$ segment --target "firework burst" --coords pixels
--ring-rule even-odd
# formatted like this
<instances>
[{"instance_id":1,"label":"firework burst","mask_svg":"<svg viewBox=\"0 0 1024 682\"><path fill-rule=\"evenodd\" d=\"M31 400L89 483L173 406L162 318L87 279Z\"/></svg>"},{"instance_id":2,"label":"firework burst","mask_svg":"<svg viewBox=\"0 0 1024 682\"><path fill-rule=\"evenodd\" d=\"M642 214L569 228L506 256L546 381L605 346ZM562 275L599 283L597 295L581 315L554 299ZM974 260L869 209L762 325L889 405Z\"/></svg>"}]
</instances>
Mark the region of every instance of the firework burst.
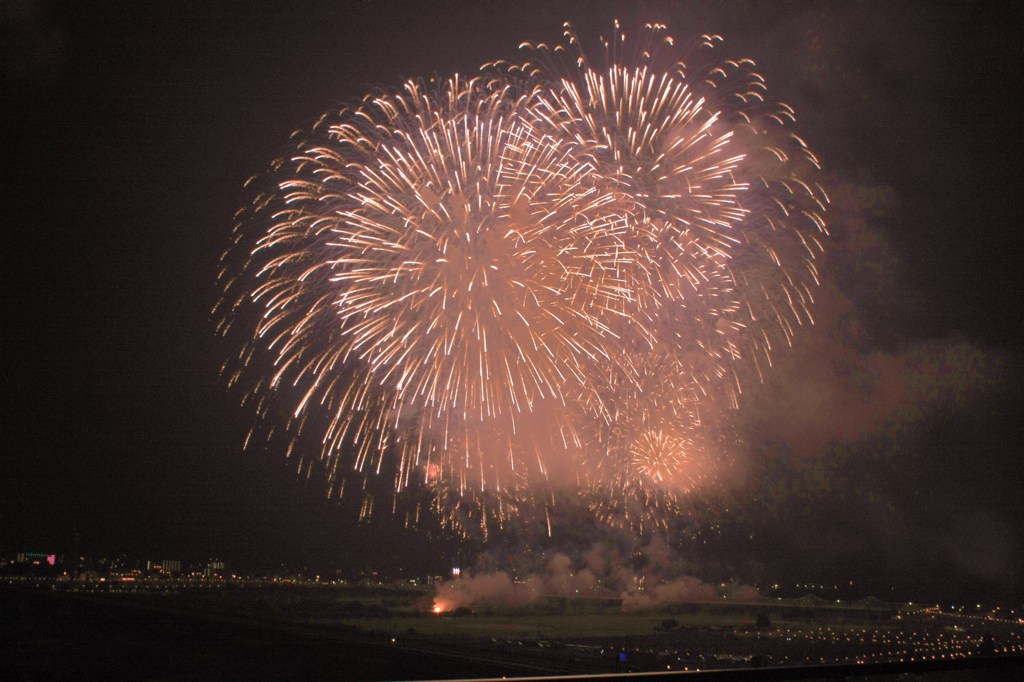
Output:
<instances>
[{"instance_id":1,"label":"firework burst","mask_svg":"<svg viewBox=\"0 0 1024 682\"><path fill-rule=\"evenodd\" d=\"M241 353L225 367L230 381L246 381L266 439L283 435L289 446L324 462L332 490L342 490L346 480L393 470L395 492L423 483L433 490L435 509L457 526L499 524L529 508L542 508L550 525L551 490L580 490L603 518L651 525L642 509L656 509L659 520L678 510L680 497L713 481L716 461L701 444L702 411L736 405L746 376L763 372L775 347L788 341L810 315L824 228L824 193L810 179L818 164L801 140L788 131L792 110L766 102L764 83L749 60L715 62L705 57L721 39L705 36L680 54L662 26L650 25L630 44L617 27L598 65L567 26L565 46L530 46L526 61L485 65L482 78L407 82L401 90L376 92L354 108L325 115L304 135L293 155L274 164L268 189L241 212L222 273L225 298L216 312L222 334L238 336Z\"/></svg>"},{"instance_id":2,"label":"firework burst","mask_svg":"<svg viewBox=\"0 0 1024 682\"><path fill-rule=\"evenodd\" d=\"M718 376L732 376L726 387L735 402L745 373L771 364L771 348L790 342L797 326L812 321L813 288L819 283L817 260L823 252L825 194L819 185L803 178L814 175L820 166L804 142L787 128L795 120L791 107L766 100L766 84L750 59L713 59L722 37L705 35L680 49L663 25L649 24L631 41L616 24L610 39L601 39L599 56L589 55L570 26L566 25L564 45L524 44L533 56L521 64L498 64L549 85L540 91L537 114L570 138L588 143L596 175L608 179L608 187L627 213L629 225L625 239L631 255L622 261L633 266L622 273L637 297L630 320L632 333L651 344L652 330L671 317L675 345L706 355Z\"/></svg>"}]
</instances>

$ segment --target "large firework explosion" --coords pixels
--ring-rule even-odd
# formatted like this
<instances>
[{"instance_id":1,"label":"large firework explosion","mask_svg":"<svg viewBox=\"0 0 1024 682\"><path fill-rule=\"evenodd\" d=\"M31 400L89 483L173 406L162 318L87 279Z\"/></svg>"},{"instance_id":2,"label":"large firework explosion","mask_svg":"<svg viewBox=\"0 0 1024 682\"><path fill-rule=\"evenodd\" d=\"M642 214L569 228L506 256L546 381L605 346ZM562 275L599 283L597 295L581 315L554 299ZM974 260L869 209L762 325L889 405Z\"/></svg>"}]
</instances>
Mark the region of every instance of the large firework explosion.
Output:
<instances>
[{"instance_id":1,"label":"large firework explosion","mask_svg":"<svg viewBox=\"0 0 1024 682\"><path fill-rule=\"evenodd\" d=\"M315 449L328 473L331 493L341 493L347 481L393 471L395 495L414 485L432 490L435 509L454 526L499 524L511 516L550 509L558 495L579 494L610 524L656 527L679 508L680 497L715 484L724 455L710 445L722 420L705 417L737 407L744 384L770 366L772 349L790 342L797 326L809 320L824 232L824 193L813 180L818 162L789 128L794 118L787 105L770 104L751 60L713 60L718 37L706 36L679 50L661 25L648 25L632 43L617 26L598 57L588 54L567 25L564 46L530 45L525 61L488 63L477 78L418 82L370 94L359 105L325 115L300 140L293 155L274 164L266 190L241 211L221 275L226 297L216 311L222 334L238 337L241 353L224 367L232 382L241 381L260 419L251 437L284 437L291 451Z\"/></svg>"}]
</instances>

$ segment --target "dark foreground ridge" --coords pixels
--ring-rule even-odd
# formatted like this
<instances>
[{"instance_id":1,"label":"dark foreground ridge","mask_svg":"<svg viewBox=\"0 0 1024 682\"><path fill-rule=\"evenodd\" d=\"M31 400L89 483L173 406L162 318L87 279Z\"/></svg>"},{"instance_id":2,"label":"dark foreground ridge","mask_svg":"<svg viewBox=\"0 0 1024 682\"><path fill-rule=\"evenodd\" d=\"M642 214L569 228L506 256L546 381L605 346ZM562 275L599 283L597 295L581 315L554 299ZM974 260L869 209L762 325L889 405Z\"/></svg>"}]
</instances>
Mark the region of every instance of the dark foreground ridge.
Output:
<instances>
[{"instance_id":1,"label":"dark foreground ridge","mask_svg":"<svg viewBox=\"0 0 1024 682\"><path fill-rule=\"evenodd\" d=\"M380 680L467 677L477 678L549 674L561 671L526 663L444 650L436 650L349 633L213 613L202 613L173 607L114 601L107 598L17 590L0 590L0 659L6 660L4 679L80 679L100 676L110 679L195 679L332 680L345 679Z\"/></svg>"},{"instance_id":2,"label":"dark foreground ridge","mask_svg":"<svg viewBox=\"0 0 1024 682\"><path fill-rule=\"evenodd\" d=\"M994 656L982 646L968 656L942 659L762 667L760 661L725 655L704 659L700 671L665 670L668 652L647 648L653 642L663 647L671 633L605 639L605 645L561 641L430 635L395 629L391 632L371 631L340 623L330 626L321 621L273 613L253 614L215 605L230 598L229 592L209 592L204 607L179 595L156 599L114 594L97 594L8 587L0 589L0 653L4 679L200 679L316 680L533 679L584 679L615 676L630 680L839 680L843 679L902 680L1003 680L1024 682L1024 656L1018 653ZM467 616L459 620L479 631L486 621ZM726 642L732 635L723 631L717 640L705 639L705 648L711 641ZM283 595L291 599L306 592L290 589ZM708 662L720 669L706 670Z\"/></svg>"},{"instance_id":3,"label":"dark foreground ridge","mask_svg":"<svg viewBox=\"0 0 1024 682\"><path fill-rule=\"evenodd\" d=\"M751 682L755 681L780 682L812 680L829 681L869 678L875 682L887 682L891 680L917 680L997 681L1018 682L1024 679L1024 656L992 656L953 660L894 663L817 665L695 671L682 671L531 677L516 677L521 682L559 681L568 682L577 680L614 679L630 682L670 682L674 680L689 682Z\"/></svg>"}]
</instances>

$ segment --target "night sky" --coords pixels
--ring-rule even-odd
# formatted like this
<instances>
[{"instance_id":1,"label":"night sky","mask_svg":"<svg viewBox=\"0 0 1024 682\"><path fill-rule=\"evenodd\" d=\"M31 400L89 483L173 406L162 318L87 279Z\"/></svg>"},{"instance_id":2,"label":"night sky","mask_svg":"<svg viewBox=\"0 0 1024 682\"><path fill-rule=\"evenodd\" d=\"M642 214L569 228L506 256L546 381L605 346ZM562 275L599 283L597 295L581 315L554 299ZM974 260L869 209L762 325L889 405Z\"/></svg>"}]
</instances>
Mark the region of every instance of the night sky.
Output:
<instances>
[{"instance_id":1,"label":"night sky","mask_svg":"<svg viewBox=\"0 0 1024 682\"><path fill-rule=\"evenodd\" d=\"M441 556L424 534L399 534L383 520L368 528L323 499L318 485L298 480L279 452L241 453L248 417L217 375L225 349L214 336L210 310L217 299L216 269L247 179L288 149L288 135L331 108L406 77L471 73L484 61L513 56L523 39L557 41L566 19L586 38L609 31L616 16L627 26L662 20L677 37L713 31L724 35L729 55L755 57L774 97L795 106L800 132L825 165L833 234L819 323L747 401L740 416L749 470L716 545L744 580L798 573L827 580L855 570L870 586L911 586L924 573L933 589L952 583L959 592L1020 593L1024 548L1022 440L1015 427L1022 417L1022 226L1018 99L1024 48L1020 7L993 3L531 2L462 3L334 2L256 13L245 3L197 3L186 9L134 3L13 3L0 7L3 68L5 279L3 455L0 477L0 551L79 551L160 557L221 555L241 565L264 561L356 566L382 557L416 566L415 556Z\"/></svg>"}]
</instances>

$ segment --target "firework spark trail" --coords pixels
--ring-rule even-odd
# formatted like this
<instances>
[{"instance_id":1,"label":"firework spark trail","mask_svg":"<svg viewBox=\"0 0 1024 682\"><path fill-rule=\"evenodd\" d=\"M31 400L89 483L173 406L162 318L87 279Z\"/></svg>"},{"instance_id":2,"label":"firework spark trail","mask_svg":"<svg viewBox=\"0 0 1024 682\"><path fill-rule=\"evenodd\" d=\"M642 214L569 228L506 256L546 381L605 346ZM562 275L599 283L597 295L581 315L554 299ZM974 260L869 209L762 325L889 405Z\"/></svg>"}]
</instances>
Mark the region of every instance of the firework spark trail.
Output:
<instances>
[{"instance_id":1,"label":"firework spark trail","mask_svg":"<svg viewBox=\"0 0 1024 682\"><path fill-rule=\"evenodd\" d=\"M794 119L791 107L766 101L766 85L750 59L715 61L708 57L722 38L704 35L680 54L662 25L648 25L632 43L616 25L611 40L602 39L603 65L587 54L570 26L565 29L566 45L525 45L534 55L524 63L508 67L551 85L542 91L537 110L570 138L589 141L596 174L605 177L630 216L627 241L633 256L623 261L643 264L625 275L639 299L632 320L651 319L632 327L650 342L648 327L680 305L700 328L673 342L704 353L719 376L753 369L760 375L773 347L790 342L797 326L812 321L813 287L819 283L816 260L823 252L825 196L820 187L802 179L801 174L818 169L818 162L802 140L786 128ZM739 393L743 376L733 376L729 392Z\"/></svg>"},{"instance_id":2,"label":"firework spark trail","mask_svg":"<svg viewBox=\"0 0 1024 682\"><path fill-rule=\"evenodd\" d=\"M712 427L702 421L701 413L712 408L701 392L701 386L692 382L693 368L686 364L685 356L662 351L625 353L607 366L603 382L598 383L593 400L600 405L588 431L592 438L582 450L584 499L596 516L612 526L631 526L640 530L662 528L684 508L683 498L689 494L710 488L716 484L716 472L726 464L721 452L708 446L706 432Z\"/></svg>"},{"instance_id":3,"label":"firework spark trail","mask_svg":"<svg viewBox=\"0 0 1024 682\"><path fill-rule=\"evenodd\" d=\"M231 382L253 377L247 396L268 428L261 435L288 434L290 453L307 430L318 438L333 490L394 464L396 492L420 481L435 490L435 508L486 524L520 513L539 489L574 488L610 501L600 509L676 509L679 496L714 478L714 457L700 455L701 412L736 405L748 373L758 377L771 362L771 350L788 342L810 315L824 230L824 193L810 179L818 164L801 139L788 131L792 110L766 102L764 82L749 60L715 62L704 57L721 39L702 35L693 68L683 62L663 26L648 25L633 43L616 26L600 65L587 54L568 25L565 46L529 45L525 62L485 64L481 78L407 82L401 90L373 93L357 107L324 116L302 140L295 155L274 165L273 187L242 212L221 274L226 297L216 312L225 336L241 329L243 351L225 370ZM289 405L286 423L274 417L276 404Z\"/></svg>"},{"instance_id":4,"label":"firework spark trail","mask_svg":"<svg viewBox=\"0 0 1024 682\"><path fill-rule=\"evenodd\" d=\"M524 44L531 56L521 63L497 62L492 68L528 75L530 82L541 83L533 115L586 149L595 172L628 216L618 274L633 294L616 330L622 352L612 355L618 376L587 398L599 408L598 440L584 448L589 487L601 509L637 510L639 525L665 518L644 510L675 507L676 496L715 478L707 460L715 448L698 448L686 434L701 427L696 406L710 394L704 411L737 406L744 382L761 377L775 347L790 343L798 325L813 321L810 312L824 232L824 191L801 178L819 167L803 141L786 129L793 119L789 106L767 102L765 82L748 59L716 61L707 58L722 38L705 35L680 52L662 25L647 25L631 43L616 24L611 40L601 39L602 55L589 55L568 24L563 45ZM660 376L669 378L667 391L647 386L637 355L661 364ZM653 456L660 464L653 469L645 465Z\"/></svg>"}]
</instances>

